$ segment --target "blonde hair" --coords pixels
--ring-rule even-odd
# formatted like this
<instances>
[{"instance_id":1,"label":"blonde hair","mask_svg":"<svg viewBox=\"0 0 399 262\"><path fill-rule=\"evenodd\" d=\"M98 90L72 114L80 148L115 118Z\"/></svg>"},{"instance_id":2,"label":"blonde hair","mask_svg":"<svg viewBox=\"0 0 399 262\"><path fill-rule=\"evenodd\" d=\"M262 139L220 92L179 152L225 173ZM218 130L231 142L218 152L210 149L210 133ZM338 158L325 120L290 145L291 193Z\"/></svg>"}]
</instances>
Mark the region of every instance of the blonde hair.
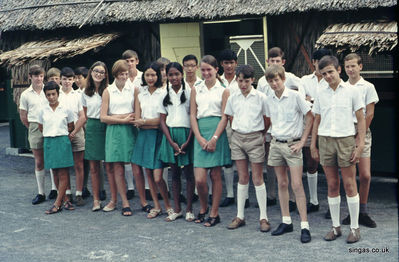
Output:
<instances>
[{"instance_id":1,"label":"blonde hair","mask_svg":"<svg viewBox=\"0 0 399 262\"><path fill-rule=\"evenodd\" d=\"M279 65L272 65L268 67L265 72L265 76L267 80L272 79L277 76L284 80L285 78L285 70L283 66Z\"/></svg>"},{"instance_id":2,"label":"blonde hair","mask_svg":"<svg viewBox=\"0 0 399 262\"><path fill-rule=\"evenodd\" d=\"M126 61L122 59L118 59L114 64L111 71L113 76L114 77L116 78L121 72L125 72L128 71L128 65Z\"/></svg>"}]
</instances>

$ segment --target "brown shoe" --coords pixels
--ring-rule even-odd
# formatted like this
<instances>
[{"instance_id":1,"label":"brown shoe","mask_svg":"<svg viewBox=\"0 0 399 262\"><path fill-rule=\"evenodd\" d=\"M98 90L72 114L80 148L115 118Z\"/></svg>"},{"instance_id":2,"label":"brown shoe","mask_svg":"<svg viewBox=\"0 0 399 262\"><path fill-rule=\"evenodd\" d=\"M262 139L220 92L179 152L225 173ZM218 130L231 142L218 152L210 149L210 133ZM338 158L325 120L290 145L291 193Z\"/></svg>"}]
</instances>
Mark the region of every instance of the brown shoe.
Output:
<instances>
[{"instance_id":1,"label":"brown shoe","mask_svg":"<svg viewBox=\"0 0 399 262\"><path fill-rule=\"evenodd\" d=\"M338 227L332 227L330 231L328 232L324 238L324 240L328 241L332 241L336 239L336 238L341 236L342 235L341 231L340 226Z\"/></svg>"},{"instance_id":2,"label":"brown shoe","mask_svg":"<svg viewBox=\"0 0 399 262\"><path fill-rule=\"evenodd\" d=\"M227 228L230 229L237 229L237 228L245 225L245 220L243 220L237 217L236 216L228 226Z\"/></svg>"},{"instance_id":3,"label":"brown shoe","mask_svg":"<svg viewBox=\"0 0 399 262\"><path fill-rule=\"evenodd\" d=\"M350 232L348 236L346 241L348 242L346 243L354 243L359 241L360 239L360 229L358 228L356 229L352 228L351 227Z\"/></svg>"},{"instance_id":4,"label":"brown shoe","mask_svg":"<svg viewBox=\"0 0 399 262\"><path fill-rule=\"evenodd\" d=\"M271 227L270 228L270 224L266 219L262 219L261 221L260 219L260 231L262 232L266 232L270 231Z\"/></svg>"},{"instance_id":5,"label":"brown shoe","mask_svg":"<svg viewBox=\"0 0 399 262\"><path fill-rule=\"evenodd\" d=\"M76 196L75 202L77 206L83 206L85 205L85 201L84 201L82 196Z\"/></svg>"}]
</instances>

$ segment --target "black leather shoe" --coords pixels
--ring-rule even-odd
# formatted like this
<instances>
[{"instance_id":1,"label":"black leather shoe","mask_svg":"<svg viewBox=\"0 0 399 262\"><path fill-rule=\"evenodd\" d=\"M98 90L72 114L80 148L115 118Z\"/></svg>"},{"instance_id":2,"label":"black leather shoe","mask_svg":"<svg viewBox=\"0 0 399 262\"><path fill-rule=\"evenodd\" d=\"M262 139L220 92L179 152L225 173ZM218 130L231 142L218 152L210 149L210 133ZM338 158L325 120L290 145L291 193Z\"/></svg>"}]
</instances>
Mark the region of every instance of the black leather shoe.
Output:
<instances>
[{"instance_id":1,"label":"black leather shoe","mask_svg":"<svg viewBox=\"0 0 399 262\"><path fill-rule=\"evenodd\" d=\"M307 207L307 213L317 212L319 209L319 204L315 205L311 203L309 203Z\"/></svg>"},{"instance_id":2,"label":"black leather shoe","mask_svg":"<svg viewBox=\"0 0 399 262\"><path fill-rule=\"evenodd\" d=\"M297 207L295 202L291 201L289 201L289 212L292 212L297 210Z\"/></svg>"},{"instance_id":3,"label":"black leather shoe","mask_svg":"<svg viewBox=\"0 0 399 262\"><path fill-rule=\"evenodd\" d=\"M234 204L234 198L230 198L226 197L220 205L220 207L226 207L230 205Z\"/></svg>"},{"instance_id":4,"label":"black leather shoe","mask_svg":"<svg viewBox=\"0 0 399 262\"><path fill-rule=\"evenodd\" d=\"M185 203L186 205L187 202L186 197L182 194L180 194L179 199L180 204L181 203Z\"/></svg>"},{"instance_id":5,"label":"black leather shoe","mask_svg":"<svg viewBox=\"0 0 399 262\"><path fill-rule=\"evenodd\" d=\"M85 199L91 196L91 194L87 187L84 187L82 192L82 196L84 200Z\"/></svg>"},{"instance_id":6,"label":"black leather shoe","mask_svg":"<svg viewBox=\"0 0 399 262\"><path fill-rule=\"evenodd\" d=\"M328 208L327 212L326 212L324 217L326 218L324 219L331 219L331 216L330 211Z\"/></svg>"},{"instance_id":7,"label":"black leather shoe","mask_svg":"<svg viewBox=\"0 0 399 262\"><path fill-rule=\"evenodd\" d=\"M150 189L145 189L145 194L146 200L151 201L152 201L152 197L151 194Z\"/></svg>"},{"instance_id":8,"label":"black leather shoe","mask_svg":"<svg viewBox=\"0 0 399 262\"><path fill-rule=\"evenodd\" d=\"M301 242L303 243L307 243L311 241L311 237L310 232L308 229L302 229L301 232Z\"/></svg>"},{"instance_id":9,"label":"black leather shoe","mask_svg":"<svg viewBox=\"0 0 399 262\"><path fill-rule=\"evenodd\" d=\"M49 199L56 199L58 194L57 191L58 190L51 190L49 195L48 196Z\"/></svg>"},{"instance_id":10,"label":"black leather shoe","mask_svg":"<svg viewBox=\"0 0 399 262\"><path fill-rule=\"evenodd\" d=\"M133 190L128 190L126 194L128 200L130 200L134 197L135 193L135 191Z\"/></svg>"},{"instance_id":11,"label":"black leather shoe","mask_svg":"<svg viewBox=\"0 0 399 262\"><path fill-rule=\"evenodd\" d=\"M290 224L281 223L276 230L275 230L270 234L275 236L280 235L281 235L285 233L292 232L293 230L293 225L292 223Z\"/></svg>"},{"instance_id":12,"label":"black leather shoe","mask_svg":"<svg viewBox=\"0 0 399 262\"><path fill-rule=\"evenodd\" d=\"M359 224L360 224L364 226L372 228L376 228L377 226L375 221L371 219L369 215L366 213L359 213Z\"/></svg>"},{"instance_id":13,"label":"black leather shoe","mask_svg":"<svg viewBox=\"0 0 399 262\"><path fill-rule=\"evenodd\" d=\"M99 196L101 201L107 200L106 199L106 191L105 190L101 190Z\"/></svg>"},{"instance_id":14,"label":"black leather shoe","mask_svg":"<svg viewBox=\"0 0 399 262\"><path fill-rule=\"evenodd\" d=\"M342 224L345 225L350 225L350 221L351 223L350 219L350 215L348 213L347 217L346 217L342 220Z\"/></svg>"},{"instance_id":15,"label":"black leather shoe","mask_svg":"<svg viewBox=\"0 0 399 262\"><path fill-rule=\"evenodd\" d=\"M250 206L250 204L249 199L246 199L244 208L249 208Z\"/></svg>"},{"instance_id":16,"label":"black leather shoe","mask_svg":"<svg viewBox=\"0 0 399 262\"><path fill-rule=\"evenodd\" d=\"M193 203L198 201L199 199L198 195L196 194L194 194L192 200Z\"/></svg>"},{"instance_id":17,"label":"black leather shoe","mask_svg":"<svg viewBox=\"0 0 399 262\"><path fill-rule=\"evenodd\" d=\"M275 199L273 199L267 198L267 206L273 206L277 204L277 200Z\"/></svg>"},{"instance_id":18,"label":"black leather shoe","mask_svg":"<svg viewBox=\"0 0 399 262\"><path fill-rule=\"evenodd\" d=\"M32 200L32 204L35 205L39 204L45 201L46 198L44 194L43 195L39 194L37 194L35 198Z\"/></svg>"}]
</instances>

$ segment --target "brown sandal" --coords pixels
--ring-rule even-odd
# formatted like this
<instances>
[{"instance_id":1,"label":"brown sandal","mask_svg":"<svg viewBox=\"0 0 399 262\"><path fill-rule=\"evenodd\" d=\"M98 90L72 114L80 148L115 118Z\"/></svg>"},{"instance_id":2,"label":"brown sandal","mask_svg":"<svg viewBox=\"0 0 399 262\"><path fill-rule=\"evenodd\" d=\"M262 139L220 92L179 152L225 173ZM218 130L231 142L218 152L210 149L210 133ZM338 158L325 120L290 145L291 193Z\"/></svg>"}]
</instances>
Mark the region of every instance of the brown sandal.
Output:
<instances>
[{"instance_id":1,"label":"brown sandal","mask_svg":"<svg viewBox=\"0 0 399 262\"><path fill-rule=\"evenodd\" d=\"M53 214L58 213L62 211L62 207L54 205L52 207L44 212L46 213L44 214Z\"/></svg>"},{"instance_id":2,"label":"brown sandal","mask_svg":"<svg viewBox=\"0 0 399 262\"><path fill-rule=\"evenodd\" d=\"M69 200L67 201L65 201L64 204L64 209L71 211L76 209L75 208Z\"/></svg>"}]
</instances>

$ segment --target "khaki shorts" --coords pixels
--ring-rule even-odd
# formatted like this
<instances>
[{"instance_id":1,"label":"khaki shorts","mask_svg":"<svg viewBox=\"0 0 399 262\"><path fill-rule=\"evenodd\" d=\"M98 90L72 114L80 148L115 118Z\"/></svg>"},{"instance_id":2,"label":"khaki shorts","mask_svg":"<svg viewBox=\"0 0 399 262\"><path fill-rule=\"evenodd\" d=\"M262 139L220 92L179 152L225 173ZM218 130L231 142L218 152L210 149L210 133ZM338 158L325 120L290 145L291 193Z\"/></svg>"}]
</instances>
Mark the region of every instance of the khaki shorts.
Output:
<instances>
[{"instance_id":1,"label":"khaki shorts","mask_svg":"<svg viewBox=\"0 0 399 262\"><path fill-rule=\"evenodd\" d=\"M269 154L268 159L268 165L271 166L303 166L303 161L302 150L299 152L295 153L291 152L290 146L299 142L300 141L284 143L278 142L274 139L272 139L270 146Z\"/></svg>"},{"instance_id":2,"label":"khaki shorts","mask_svg":"<svg viewBox=\"0 0 399 262\"><path fill-rule=\"evenodd\" d=\"M355 149L356 144L354 136L344 137L338 137L340 138L333 137L319 136L318 140L320 159L320 163L322 166L339 167L348 167L354 164L350 162L352 153Z\"/></svg>"},{"instance_id":3,"label":"khaki shorts","mask_svg":"<svg viewBox=\"0 0 399 262\"><path fill-rule=\"evenodd\" d=\"M35 122L30 122L29 125L28 134L28 138L31 150L32 149L43 149L43 136L42 132L40 132L39 128L39 124Z\"/></svg>"},{"instance_id":4,"label":"khaki shorts","mask_svg":"<svg viewBox=\"0 0 399 262\"><path fill-rule=\"evenodd\" d=\"M247 134L243 134L233 131L231 139L231 160L239 160L248 159L252 163L263 163L265 159L265 150L263 140L264 142L263 133L261 132L255 132Z\"/></svg>"},{"instance_id":5,"label":"khaki shorts","mask_svg":"<svg viewBox=\"0 0 399 262\"><path fill-rule=\"evenodd\" d=\"M76 134L74 138L71 141L72 148L72 152L77 152L84 151L85 149L85 137L83 128L81 128Z\"/></svg>"}]
</instances>

